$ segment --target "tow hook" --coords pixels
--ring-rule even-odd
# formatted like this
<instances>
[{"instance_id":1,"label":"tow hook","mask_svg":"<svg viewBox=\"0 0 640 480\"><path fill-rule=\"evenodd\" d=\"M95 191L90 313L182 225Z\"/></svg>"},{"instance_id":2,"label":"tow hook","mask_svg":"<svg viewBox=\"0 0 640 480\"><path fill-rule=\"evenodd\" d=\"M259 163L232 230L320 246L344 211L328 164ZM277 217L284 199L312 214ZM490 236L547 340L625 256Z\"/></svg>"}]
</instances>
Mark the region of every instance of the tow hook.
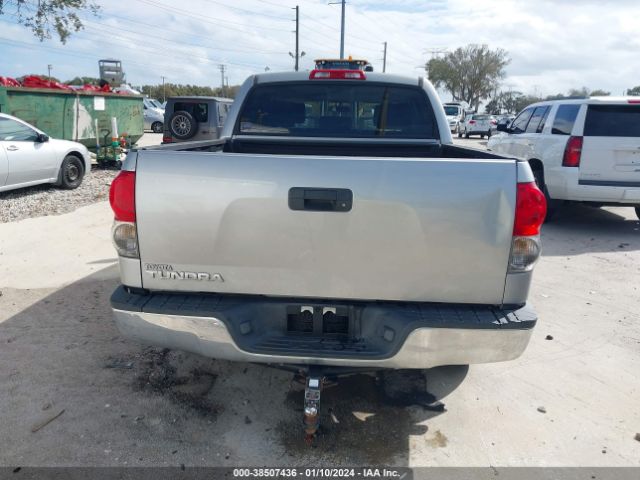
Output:
<instances>
[{"instance_id":1,"label":"tow hook","mask_svg":"<svg viewBox=\"0 0 640 480\"><path fill-rule=\"evenodd\" d=\"M321 393L325 379L320 372L314 369L310 369L306 379L304 399L304 407L303 426L305 437L305 441L308 445L312 443L320 426L320 407Z\"/></svg>"}]
</instances>

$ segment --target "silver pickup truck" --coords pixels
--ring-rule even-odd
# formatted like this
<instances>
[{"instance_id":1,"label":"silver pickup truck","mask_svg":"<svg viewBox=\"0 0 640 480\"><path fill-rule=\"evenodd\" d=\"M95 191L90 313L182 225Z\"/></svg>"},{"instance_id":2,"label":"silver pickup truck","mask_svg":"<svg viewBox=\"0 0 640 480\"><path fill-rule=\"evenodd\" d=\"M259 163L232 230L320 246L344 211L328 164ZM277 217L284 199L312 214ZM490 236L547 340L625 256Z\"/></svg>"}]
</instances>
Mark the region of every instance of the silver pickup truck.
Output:
<instances>
[{"instance_id":1,"label":"silver pickup truck","mask_svg":"<svg viewBox=\"0 0 640 480\"><path fill-rule=\"evenodd\" d=\"M296 366L391 368L426 368L441 365L504 361L518 357L527 345L537 316L526 302L534 265L540 253L539 232L547 206L527 163L481 151L454 146L445 114L434 88L425 79L349 70L317 70L311 71L252 75L242 87L229 114L221 139L139 149L130 152L111 188L110 199L115 216L113 238L119 257L122 284L110 298L117 325L123 334L145 343L188 351L219 359Z\"/></svg>"}]
</instances>

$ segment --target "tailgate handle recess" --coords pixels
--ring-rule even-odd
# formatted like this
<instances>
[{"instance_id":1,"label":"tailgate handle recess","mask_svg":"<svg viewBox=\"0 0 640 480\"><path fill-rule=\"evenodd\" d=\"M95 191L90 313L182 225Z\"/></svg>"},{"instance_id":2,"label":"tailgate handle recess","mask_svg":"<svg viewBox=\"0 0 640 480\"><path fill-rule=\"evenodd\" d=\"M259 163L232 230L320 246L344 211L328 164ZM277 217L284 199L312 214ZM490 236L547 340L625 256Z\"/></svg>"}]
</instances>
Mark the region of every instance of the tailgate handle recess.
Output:
<instances>
[{"instance_id":1,"label":"tailgate handle recess","mask_svg":"<svg viewBox=\"0 0 640 480\"><path fill-rule=\"evenodd\" d=\"M351 210L353 201L353 195L352 191L348 189L329 188L294 187L289 190L288 201L289 209L294 210L319 211L328 212L347 212Z\"/></svg>"}]
</instances>

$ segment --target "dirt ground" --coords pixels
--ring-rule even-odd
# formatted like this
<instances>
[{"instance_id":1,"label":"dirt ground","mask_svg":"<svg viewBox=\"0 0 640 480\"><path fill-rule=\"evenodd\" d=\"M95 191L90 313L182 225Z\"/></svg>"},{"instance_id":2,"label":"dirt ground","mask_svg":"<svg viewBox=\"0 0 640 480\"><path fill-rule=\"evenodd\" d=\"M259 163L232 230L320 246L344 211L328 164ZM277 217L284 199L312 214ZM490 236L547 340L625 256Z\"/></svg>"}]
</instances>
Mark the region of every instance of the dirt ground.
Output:
<instances>
[{"instance_id":1,"label":"dirt ground","mask_svg":"<svg viewBox=\"0 0 640 480\"><path fill-rule=\"evenodd\" d=\"M323 431L314 447L304 445L301 432L301 390L288 373L259 365L223 362L137 344L121 337L112 322L108 298L118 283L116 260L109 238L111 215L106 201L61 216L36 218L0 224L0 466L301 465L490 466L640 466L640 401L640 224L631 208L569 207L543 229L544 254L537 268L530 298L540 317L529 348L521 358L507 363L358 376L325 391L323 398Z\"/></svg>"}]
</instances>

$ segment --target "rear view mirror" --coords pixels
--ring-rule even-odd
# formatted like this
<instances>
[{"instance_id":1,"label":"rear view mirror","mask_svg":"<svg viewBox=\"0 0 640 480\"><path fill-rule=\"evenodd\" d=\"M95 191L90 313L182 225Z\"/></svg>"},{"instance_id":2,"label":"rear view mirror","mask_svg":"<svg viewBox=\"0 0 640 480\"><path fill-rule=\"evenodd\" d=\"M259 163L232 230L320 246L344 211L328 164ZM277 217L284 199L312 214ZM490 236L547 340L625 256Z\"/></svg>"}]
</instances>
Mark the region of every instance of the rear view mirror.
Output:
<instances>
[{"instance_id":1,"label":"rear view mirror","mask_svg":"<svg viewBox=\"0 0 640 480\"><path fill-rule=\"evenodd\" d=\"M44 143L49 141L49 136L45 135L47 134L40 133L37 135L36 142L39 143Z\"/></svg>"}]
</instances>

